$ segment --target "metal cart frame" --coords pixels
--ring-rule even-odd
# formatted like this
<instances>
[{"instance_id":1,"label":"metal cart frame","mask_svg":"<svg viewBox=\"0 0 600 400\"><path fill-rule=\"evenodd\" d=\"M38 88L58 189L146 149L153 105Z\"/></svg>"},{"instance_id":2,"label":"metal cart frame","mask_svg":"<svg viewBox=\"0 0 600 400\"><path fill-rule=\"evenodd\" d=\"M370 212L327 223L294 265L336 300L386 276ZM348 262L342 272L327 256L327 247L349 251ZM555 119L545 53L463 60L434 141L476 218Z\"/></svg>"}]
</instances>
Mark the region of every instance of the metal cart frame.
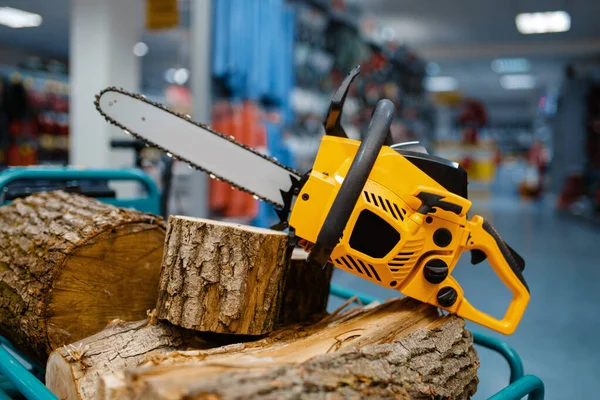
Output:
<instances>
[{"instance_id":1,"label":"metal cart frame","mask_svg":"<svg viewBox=\"0 0 600 400\"><path fill-rule=\"evenodd\" d=\"M85 180L134 181L141 183L146 190L148 197L133 199L100 199L101 201L121 207L130 208L149 213L160 214L160 193L155 183L148 175L137 169L104 169L100 170L67 168L43 168L20 168L10 169L0 174L0 194L11 182L26 180L57 180L62 181ZM4 338L0 336L0 400L7 400L20 395L29 400L57 400L56 396L49 391L43 383L45 372L43 368L32 362L22 355ZM529 400L543 400L545 393L544 385L541 379L533 375L525 375L522 361L516 351L505 342L482 333L472 332L475 344L495 351L505 358L510 368L509 385L490 397L491 400L517 400L528 395ZM383 300L331 284L330 295L346 300L355 297L365 304Z\"/></svg>"}]
</instances>

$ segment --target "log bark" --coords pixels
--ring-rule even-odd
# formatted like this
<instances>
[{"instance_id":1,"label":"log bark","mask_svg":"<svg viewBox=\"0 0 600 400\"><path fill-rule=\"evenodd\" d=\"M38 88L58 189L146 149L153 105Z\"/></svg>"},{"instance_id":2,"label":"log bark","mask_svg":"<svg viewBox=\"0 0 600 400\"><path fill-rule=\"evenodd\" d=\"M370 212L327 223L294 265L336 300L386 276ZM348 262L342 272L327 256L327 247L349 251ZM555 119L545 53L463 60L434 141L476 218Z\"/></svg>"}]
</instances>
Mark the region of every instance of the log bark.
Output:
<instances>
[{"instance_id":1,"label":"log bark","mask_svg":"<svg viewBox=\"0 0 600 400\"><path fill-rule=\"evenodd\" d=\"M276 399L400 398L423 399L467 399L475 393L478 381L477 374L479 363L470 332L465 330L463 320L455 316L440 316L435 308L407 298L387 302L375 307L356 308L328 316L317 323L306 326L297 325L275 332L258 341L199 351L179 351L150 357L136 368L123 370L119 375L104 376L100 381L99 399L114 399Z\"/></svg>"},{"instance_id":2,"label":"log bark","mask_svg":"<svg viewBox=\"0 0 600 400\"><path fill-rule=\"evenodd\" d=\"M46 370L46 386L61 400L87 400L96 398L100 376L117 372L124 368L133 367L150 354L180 350L190 347L198 349L211 347L208 342L182 329L158 321L153 315L148 319L135 322L127 322L116 320L107 326L103 331L75 343L64 346L54 351L49 357Z\"/></svg>"},{"instance_id":3,"label":"log bark","mask_svg":"<svg viewBox=\"0 0 600 400\"><path fill-rule=\"evenodd\" d=\"M330 289L330 285L333 272L333 265L329 264L324 268L308 264L306 261L307 253L301 249L295 249L292 254L290 265L283 296L283 304L279 322L280 326L295 323L301 323L322 316L326 311Z\"/></svg>"},{"instance_id":4,"label":"log bark","mask_svg":"<svg viewBox=\"0 0 600 400\"><path fill-rule=\"evenodd\" d=\"M71 343L98 332L112 319L140 320L146 317L146 310L155 308L166 225L159 217L114 207L84 196L57 191L36 194L0 208L0 331L19 348L41 362L45 362L51 351L65 344Z\"/></svg>"},{"instance_id":5,"label":"log bark","mask_svg":"<svg viewBox=\"0 0 600 400\"><path fill-rule=\"evenodd\" d=\"M234 334L259 335L272 331L278 321L289 263L290 247L285 233L242 225L188 217L172 216L169 221L159 288L157 307L158 317L178 326L199 331Z\"/></svg>"}]
</instances>

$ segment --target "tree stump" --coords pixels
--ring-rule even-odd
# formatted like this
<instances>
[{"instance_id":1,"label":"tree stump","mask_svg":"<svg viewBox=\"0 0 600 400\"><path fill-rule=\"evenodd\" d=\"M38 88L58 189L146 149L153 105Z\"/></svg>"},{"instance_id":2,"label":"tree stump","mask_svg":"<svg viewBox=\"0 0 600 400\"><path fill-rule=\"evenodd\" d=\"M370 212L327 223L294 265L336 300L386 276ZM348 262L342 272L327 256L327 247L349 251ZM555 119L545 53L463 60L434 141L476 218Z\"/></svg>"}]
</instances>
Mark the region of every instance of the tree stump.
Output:
<instances>
[{"instance_id":1,"label":"tree stump","mask_svg":"<svg viewBox=\"0 0 600 400\"><path fill-rule=\"evenodd\" d=\"M272 331L278 321L289 264L291 248L288 244L288 237L285 233L242 225L180 216L170 216L159 286L157 313L158 317L180 327L207 332L235 334L260 335Z\"/></svg>"},{"instance_id":2,"label":"tree stump","mask_svg":"<svg viewBox=\"0 0 600 400\"><path fill-rule=\"evenodd\" d=\"M112 319L137 320L146 318L146 310L155 308L166 226L159 217L114 207L84 196L57 191L48 193L38 193L0 208L0 332L19 348L43 363L51 351L63 345L74 342L98 332Z\"/></svg>"},{"instance_id":3,"label":"tree stump","mask_svg":"<svg viewBox=\"0 0 600 400\"><path fill-rule=\"evenodd\" d=\"M316 317L326 312L330 290L330 285L333 272L333 265L329 264L324 268L308 264L306 260L308 253L301 249L295 249L292 254L290 265L283 297L283 304L279 324L281 326L293 323L300 323Z\"/></svg>"},{"instance_id":4,"label":"tree stump","mask_svg":"<svg viewBox=\"0 0 600 400\"><path fill-rule=\"evenodd\" d=\"M467 399L475 393L478 381L477 374L479 363L470 332L465 330L463 320L455 316L440 316L436 308L407 298L336 313L310 325L295 325L272 333L262 340L206 350L165 353L150 357L136 368L125 369L118 374L106 375L100 379L99 399L244 399L313 399L364 398Z\"/></svg>"},{"instance_id":5,"label":"tree stump","mask_svg":"<svg viewBox=\"0 0 600 400\"><path fill-rule=\"evenodd\" d=\"M64 346L54 351L49 357L46 370L46 386L61 400L80 400L95 399L97 393L99 378L104 375L117 372L124 368L133 367L150 354L186 349L187 346L198 349L210 347L208 342L194 336L183 330L161 322L152 316L148 319L135 322L125 322L117 319L99 333L75 343Z\"/></svg>"}]
</instances>

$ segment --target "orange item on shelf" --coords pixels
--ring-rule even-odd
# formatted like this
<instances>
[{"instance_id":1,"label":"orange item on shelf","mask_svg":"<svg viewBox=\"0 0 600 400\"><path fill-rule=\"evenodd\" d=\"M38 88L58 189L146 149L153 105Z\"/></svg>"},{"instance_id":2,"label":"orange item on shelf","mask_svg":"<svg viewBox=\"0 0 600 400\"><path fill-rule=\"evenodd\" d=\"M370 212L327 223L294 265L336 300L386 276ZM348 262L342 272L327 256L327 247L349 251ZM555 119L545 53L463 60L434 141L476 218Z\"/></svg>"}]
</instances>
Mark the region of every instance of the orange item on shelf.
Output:
<instances>
[{"instance_id":1,"label":"orange item on shelf","mask_svg":"<svg viewBox=\"0 0 600 400\"><path fill-rule=\"evenodd\" d=\"M252 147L253 126L253 121L251 111L249 110L246 102L234 105L233 120L232 118L233 134L235 140L241 143ZM232 218L241 217L249 217L246 211L248 202L255 199L247 193L235 189L231 197L231 199L225 215ZM252 173L252 171L248 171L248 173Z\"/></svg>"},{"instance_id":2,"label":"orange item on shelf","mask_svg":"<svg viewBox=\"0 0 600 400\"><path fill-rule=\"evenodd\" d=\"M254 104L254 120L252 140L251 146L260 152L266 154L267 150L267 134L263 116L261 111ZM258 215L259 209L259 200L249 196L245 211L246 215L251 216L249 217L254 218Z\"/></svg>"},{"instance_id":3,"label":"orange item on shelf","mask_svg":"<svg viewBox=\"0 0 600 400\"><path fill-rule=\"evenodd\" d=\"M266 128L263 122L261 111L256 103L248 100L238 104L232 104L226 101L218 101L213 108L212 125L215 130L224 134L233 136L236 141L256 149L261 152L266 152L267 144ZM259 211L259 201L249 194L238 190L233 190L229 184L212 179L209 185L209 206L213 213L231 218L239 218L250 219L255 218Z\"/></svg>"},{"instance_id":4,"label":"orange item on shelf","mask_svg":"<svg viewBox=\"0 0 600 400\"><path fill-rule=\"evenodd\" d=\"M213 213L220 215L224 214L230 200L232 193L231 186L226 183L212 178L209 183L209 206ZM219 132L230 135L233 129L231 122L232 122L232 113L231 104L225 101L221 101L216 103L213 110L212 123L214 129Z\"/></svg>"},{"instance_id":5,"label":"orange item on shelf","mask_svg":"<svg viewBox=\"0 0 600 400\"><path fill-rule=\"evenodd\" d=\"M20 162L20 158L18 146L14 144L10 144L7 149L6 160L7 165L12 166L21 166Z\"/></svg>"},{"instance_id":6,"label":"orange item on shelf","mask_svg":"<svg viewBox=\"0 0 600 400\"><path fill-rule=\"evenodd\" d=\"M37 164L37 155L35 149L30 146L31 145L25 144L19 145L15 144L11 144L8 148L7 153L7 165L12 166L28 166Z\"/></svg>"},{"instance_id":7,"label":"orange item on shelf","mask_svg":"<svg viewBox=\"0 0 600 400\"><path fill-rule=\"evenodd\" d=\"M23 165L27 166L36 165L38 164L37 153L36 149L31 146L32 145L26 144L24 144L19 147L19 151L20 155Z\"/></svg>"}]
</instances>

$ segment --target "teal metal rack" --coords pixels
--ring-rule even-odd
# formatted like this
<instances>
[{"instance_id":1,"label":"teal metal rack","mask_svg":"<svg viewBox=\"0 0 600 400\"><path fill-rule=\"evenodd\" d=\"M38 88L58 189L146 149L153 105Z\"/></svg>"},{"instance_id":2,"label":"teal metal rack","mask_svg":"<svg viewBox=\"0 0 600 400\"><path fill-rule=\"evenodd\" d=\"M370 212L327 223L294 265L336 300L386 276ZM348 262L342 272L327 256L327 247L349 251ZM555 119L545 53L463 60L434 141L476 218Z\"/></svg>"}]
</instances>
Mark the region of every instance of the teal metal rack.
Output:
<instances>
[{"instance_id":1,"label":"teal metal rack","mask_svg":"<svg viewBox=\"0 0 600 400\"><path fill-rule=\"evenodd\" d=\"M65 168L60 168L17 168L8 170L0 174L0 193L11 183L24 180L52 180L65 181L74 180L135 181L141 183L146 190L146 197L133 199L102 198L101 201L121 207L136 209L143 212L160 214L160 193L154 181L146 174L139 170L107 169L100 170ZM22 355L4 338L0 336L0 400L4 400L24 397L29 400L57 400L56 396L49 391L43 383L45 372L43 367L35 364ZM541 379L532 375L524 375L524 367L518 353L505 342L479 332L473 332L474 343L497 352L505 358L510 368L509 385L493 395L489 400L517 400L527 396L531 400L544 400L544 385ZM330 296L346 300L355 297L365 304L384 300L331 284Z\"/></svg>"},{"instance_id":2,"label":"teal metal rack","mask_svg":"<svg viewBox=\"0 0 600 400\"><path fill-rule=\"evenodd\" d=\"M139 211L149 213L160 214L160 193L156 184L149 175L138 169L81 169L69 167L22 167L8 169L0 174L0 194L12 183L24 181L58 181L62 182L77 181L123 181L136 182L142 185L146 192L146 197L140 197L131 199L109 198L102 198L101 201L120 207L127 208L133 208Z\"/></svg>"}]
</instances>

